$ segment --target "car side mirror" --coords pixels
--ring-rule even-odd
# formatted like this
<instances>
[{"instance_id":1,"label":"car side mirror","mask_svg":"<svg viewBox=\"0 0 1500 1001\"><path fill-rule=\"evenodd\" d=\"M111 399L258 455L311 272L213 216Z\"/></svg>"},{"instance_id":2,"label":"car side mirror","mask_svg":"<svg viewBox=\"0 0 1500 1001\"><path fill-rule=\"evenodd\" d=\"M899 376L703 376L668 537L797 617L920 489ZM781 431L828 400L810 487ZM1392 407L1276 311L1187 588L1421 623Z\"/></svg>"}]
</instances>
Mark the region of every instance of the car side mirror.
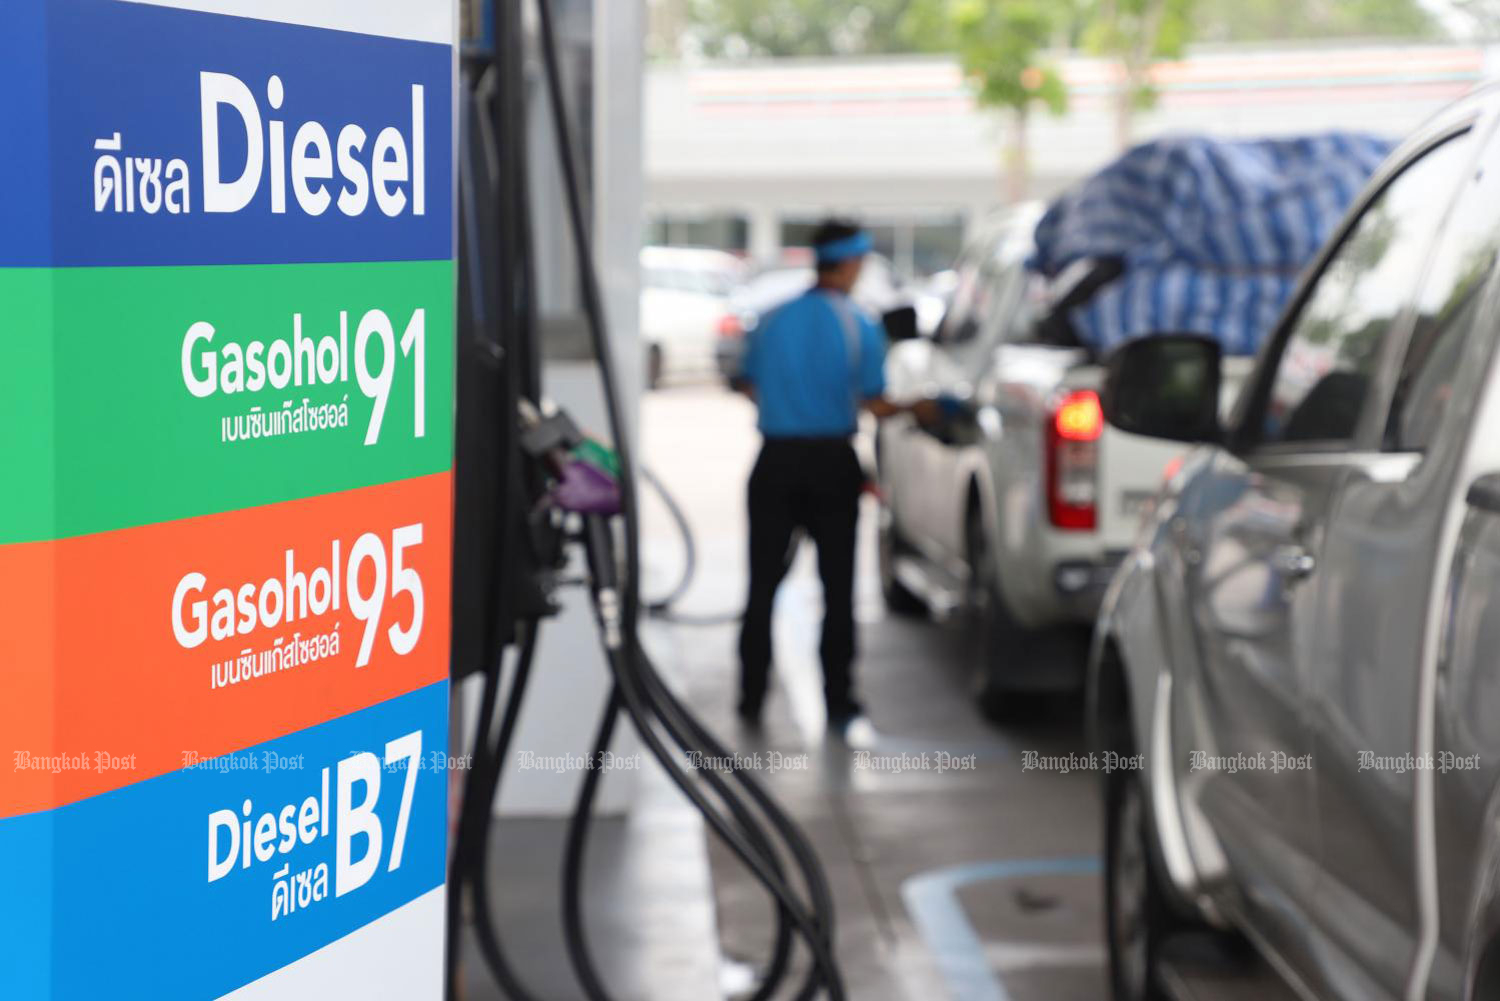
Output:
<instances>
[{"instance_id":1,"label":"car side mirror","mask_svg":"<svg viewBox=\"0 0 1500 1001\"><path fill-rule=\"evenodd\" d=\"M908 305L893 309L883 314L882 319L890 343L914 339L919 337L917 312L913 306Z\"/></svg>"},{"instance_id":2,"label":"car side mirror","mask_svg":"<svg viewBox=\"0 0 1500 1001\"><path fill-rule=\"evenodd\" d=\"M1223 438L1219 417L1222 348L1215 339L1195 334L1161 334L1135 339L1118 348L1108 359L1101 404L1105 419L1113 426L1126 432L1162 439L1195 443L1219 443Z\"/></svg>"}]
</instances>

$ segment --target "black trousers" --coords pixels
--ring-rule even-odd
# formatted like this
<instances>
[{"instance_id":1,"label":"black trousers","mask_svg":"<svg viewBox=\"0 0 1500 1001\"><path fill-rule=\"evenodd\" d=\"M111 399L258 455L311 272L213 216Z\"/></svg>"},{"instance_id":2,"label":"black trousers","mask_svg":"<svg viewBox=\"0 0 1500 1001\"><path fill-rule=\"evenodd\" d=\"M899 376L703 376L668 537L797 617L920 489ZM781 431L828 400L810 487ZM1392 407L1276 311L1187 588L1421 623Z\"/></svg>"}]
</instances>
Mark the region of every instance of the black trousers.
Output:
<instances>
[{"instance_id":1,"label":"black trousers","mask_svg":"<svg viewBox=\"0 0 1500 1001\"><path fill-rule=\"evenodd\" d=\"M825 608L820 648L825 685L825 698L830 717L847 716L859 710L853 696L852 666L855 653L853 606L854 565L858 503L864 476L853 448L847 439L766 439L748 483L750 592L740 638L742 706L757 712L766 693L772 651L771 620L775 593L787 569L788 550L795 528L802 527L816 544Z\"/></svg>"}]
</instances>

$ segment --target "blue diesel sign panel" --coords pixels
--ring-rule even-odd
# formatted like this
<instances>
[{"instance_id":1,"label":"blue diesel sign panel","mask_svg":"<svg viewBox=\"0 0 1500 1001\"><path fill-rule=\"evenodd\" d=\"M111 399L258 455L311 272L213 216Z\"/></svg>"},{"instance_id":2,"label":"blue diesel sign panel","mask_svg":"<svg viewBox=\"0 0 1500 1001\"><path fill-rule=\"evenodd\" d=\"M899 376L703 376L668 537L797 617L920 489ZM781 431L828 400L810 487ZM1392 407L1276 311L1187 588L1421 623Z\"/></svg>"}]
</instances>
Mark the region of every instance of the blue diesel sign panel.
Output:
<instances>
[{"instance_id":1,"label":"blue diesel sign panel","mask_svg":"<svg viewBox=\"0 0 1500 1001\"><path fill-rule=\"evenodd\" d=\"M8 318L0 355L0 746L0 999L439 999L443 984L453 379L454 15L446 0L9 0L0 11L4 130L25 152L0 161L0 290Z\"/></svg>"}]
</instances>

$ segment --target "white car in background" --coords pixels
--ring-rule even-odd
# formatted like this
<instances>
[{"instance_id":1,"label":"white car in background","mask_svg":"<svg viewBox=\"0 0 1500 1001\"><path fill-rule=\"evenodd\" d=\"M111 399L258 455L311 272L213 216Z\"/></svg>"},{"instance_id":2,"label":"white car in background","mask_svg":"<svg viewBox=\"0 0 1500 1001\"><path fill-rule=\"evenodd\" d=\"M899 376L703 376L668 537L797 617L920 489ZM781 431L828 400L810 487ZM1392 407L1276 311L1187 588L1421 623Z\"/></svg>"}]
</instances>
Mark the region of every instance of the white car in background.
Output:
<instances>
[{"instance_id":1,"label":"white car in background","mask_svg":"<svg viewBox=\"0 0 1500 1001\"><path fill-rule=\"evenodd\" d=\"M645 351L647 386L654 388L668 377L710 376L715 371L715 347L718 338L732 325L738 331L739 316L730 309L730 295L743 279L746 265L738 256L720 250L680 247L645 247L641 252L640 332Z\"/></svg>"},{"instance_id":2,"label":"white car in background","mask_svg":"<svg viewBox=\"0 0 1500 1001\"><path fill-rule=\"evenodd\" d=\"M922 424L907 414L880 422L875 443L882 495L881 576L887 603L895 611L967 612L977 631L973 673L976 696L985 715L1000 719L1015 702L1014 693L1077 689L1084 679L1090 629L1109 581L1134 539L1143 509L1162 484L1167 467L1184 448L1106 427L1098 398L1105 371L1091 350L1055 340L1041 321L1068 292L1063 281L1051 287L1026 267L1042 205L1020 207L984 224L958 261L951 305L934 335L892 344L887 361L888 394L895 400L943 395L960 402L959 413L937 424ZM1252 360L1229 357L1224 367L1225 398L1231 398Z\"/></svg>"},{"instance_id":3,"label":"white car in background","mask_svg":"<svg viewBox=\"0 0 1500 1001\"><path fill-rule=\"evenodd\" d=\"M733 384L739 377L745 348L745 335L773 310L806 292L816 281L812 250L806 248L786 248L775 262L758 270L733 292L729 303L735 319L723 325L715 348L717 367L723 378ZM856 304L877 320L892 310L912 304L911 291L897 274L891 261L882 254L872 253L866 256L863 268L851 295Z\"/></svg>"}]
</instances>

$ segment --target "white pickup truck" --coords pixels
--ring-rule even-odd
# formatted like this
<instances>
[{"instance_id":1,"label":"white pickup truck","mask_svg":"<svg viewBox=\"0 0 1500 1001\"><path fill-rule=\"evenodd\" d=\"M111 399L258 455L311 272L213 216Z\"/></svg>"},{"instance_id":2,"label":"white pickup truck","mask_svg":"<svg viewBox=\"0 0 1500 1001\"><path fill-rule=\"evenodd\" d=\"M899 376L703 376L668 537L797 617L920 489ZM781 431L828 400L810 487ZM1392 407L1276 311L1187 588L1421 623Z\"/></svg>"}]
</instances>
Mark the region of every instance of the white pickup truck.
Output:
<instances>
[{"instance_id":1,"label":"white pickup truck","mask_svg":"<svg viewBox=\"0 0 1500 1001\"><path fill-rule=\"evenodd\" d=\"M1003 718L1016 693L1065 690L1082 684L1089 633L1105 588L1136 534L1142 509L1157 491L1181 447L1117 431L1103 421L1098 394L1105 370L1088 349L1048 342L1047 316L1066 282L1046 283L1025 267L1041 206L1025 206L999 216L980 229L957 263L958 282L951 305L935 336L894 343L887 360L888 392L896 399L945 394L963 404L954 418L927 427L905 416L881 422L875 448L882 494L881 577L888 605L895 611L963 612L973 631L973 687L981 709L991 718ZM1225 399L1231 399L1253 360L1230 357L1224 367Z\"/></svg>"}]
</instances>

